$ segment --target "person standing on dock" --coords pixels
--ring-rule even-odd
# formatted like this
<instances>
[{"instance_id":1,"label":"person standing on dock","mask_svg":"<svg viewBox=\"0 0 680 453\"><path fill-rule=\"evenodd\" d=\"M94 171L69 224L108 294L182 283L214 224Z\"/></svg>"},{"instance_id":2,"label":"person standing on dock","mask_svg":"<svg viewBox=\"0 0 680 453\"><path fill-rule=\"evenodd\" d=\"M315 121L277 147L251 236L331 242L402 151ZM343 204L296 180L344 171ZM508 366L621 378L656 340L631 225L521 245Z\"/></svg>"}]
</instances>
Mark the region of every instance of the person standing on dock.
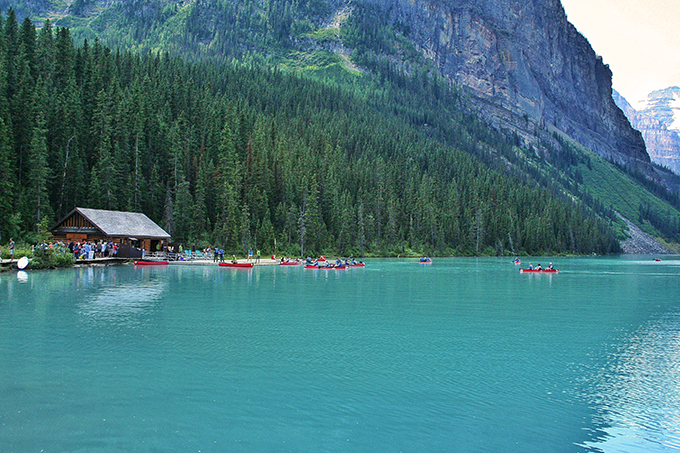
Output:
<instances>
[{"instance_id":1,"label":"person standing on dock","mask_svg":"<svg viewBox=\"0 0 680 453\"><path fill-rule=\"evenodd\" d=\"M256 262L259 263L260 261L261 255L261 251L259 250L257 250L256 255Z\"/></svg>"},{"instance_id":2,"label":"person standing on dock","mask_svg":"<svg viewBox=\"0 0 680 453\"><path fill-rule=\"evenodd\" d=\"M9 247L10 262L12 262L14 254L15 248L15 243L12 238L10 238Z\"/></svg>"},{"instance_id":3,"label":"person standing on dock","mask_svg":"<svg viewBox=\"0 0 680 453\"><path fill-rule=\"evenodd\" d=\"M252 261L253 257L253 251L251 247L248 252L248 257L247 261Z\"/></svg>"}]
</instances>

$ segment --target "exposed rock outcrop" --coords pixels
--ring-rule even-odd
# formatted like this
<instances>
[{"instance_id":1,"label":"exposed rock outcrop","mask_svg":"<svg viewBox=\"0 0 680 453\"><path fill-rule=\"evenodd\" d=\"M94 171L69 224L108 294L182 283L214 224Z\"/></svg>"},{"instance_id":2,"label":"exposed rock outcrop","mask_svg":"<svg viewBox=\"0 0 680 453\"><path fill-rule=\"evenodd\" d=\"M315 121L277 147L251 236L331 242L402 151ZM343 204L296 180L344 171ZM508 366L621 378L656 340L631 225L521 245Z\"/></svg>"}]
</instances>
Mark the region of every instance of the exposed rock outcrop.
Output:
<instances>
[{"instance_id":1,"label":"exposed rock outcrop","mask_svg":"<svg viewBox=\"0 0 680 453\"><path fill-rule=\"evenodd\" d=\"M660 244L653 238L643 231L630 221L619 214L618 215L621 219L625 221L628 227L629 238L621 242L621 248L625 254L668 254L673 252Z\"/></svg>"}]
</instances>

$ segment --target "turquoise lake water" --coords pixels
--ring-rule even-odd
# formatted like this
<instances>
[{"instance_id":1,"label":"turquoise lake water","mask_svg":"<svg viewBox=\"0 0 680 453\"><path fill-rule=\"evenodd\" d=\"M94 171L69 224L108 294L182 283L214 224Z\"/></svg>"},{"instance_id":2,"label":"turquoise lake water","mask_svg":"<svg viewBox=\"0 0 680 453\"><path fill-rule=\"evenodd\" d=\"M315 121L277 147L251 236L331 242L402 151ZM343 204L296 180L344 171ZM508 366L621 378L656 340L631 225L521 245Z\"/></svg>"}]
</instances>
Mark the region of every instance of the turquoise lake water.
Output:
<instances>
[{"instance_id":1,"label":"turquoise lake water","mask_svg":"<svg viewBox=\"0 0 680 453\"><path fill-rule=\"evenodd\" d=\"M522 275L509 259L438 259L426 266L414 260L367 260L367 267L340 271L306 270L298 266L264 266L250 270L197 266L87 268L0 275L0 452L582 452L663 452L680 450L680 258L627 257L623 258L532 258L533 263L554 261L560 274Z\"/></svg>"}]
</instances>

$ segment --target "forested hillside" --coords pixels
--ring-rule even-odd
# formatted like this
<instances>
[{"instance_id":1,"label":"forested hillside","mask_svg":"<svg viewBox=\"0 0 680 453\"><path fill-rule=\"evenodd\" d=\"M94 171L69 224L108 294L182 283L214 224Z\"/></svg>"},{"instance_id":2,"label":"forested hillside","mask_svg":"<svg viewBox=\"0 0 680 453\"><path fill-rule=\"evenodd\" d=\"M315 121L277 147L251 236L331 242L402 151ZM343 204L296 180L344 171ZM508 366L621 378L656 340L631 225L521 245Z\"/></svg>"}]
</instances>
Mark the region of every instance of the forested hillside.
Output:
<instances>
[{"instance_id":1,"label":"forested hillside","mask_svg":"<svg viewBox=\"0 0 680 453\"><path fill-rule=\"evenodd\" d=\"M526 157L537 153L516 146L520 143L489 128L461 109L464 98L436 77L420 74L405 75L396 71L380 83L358 78L351 88L254 65L189 64L169 56L112 51L96 42L75 46L69 30L45 24L38 32L28 19L19 24L11 10L2 26L0 84L0 209L3 213L2 235L25 235L48 226L76 206L144 212L167 229L176 241L219 246L238 253L251 246L271 251L275 238L280 252L302 254L330 251L345 255L421 252L446 254L519 253L605 253L619 250L611 224L612 213L593 202L583 206L565 194L557 173L550 174ZM567 184L577 184L567 165L559 174Z\"/></svg>"},{"instance_id":2,"label":"forested hillside","mask_svg":"<svg viewBox=\"0 0 680 453\"><path fill-rule=\"evenodd\" d=\"M0 9L5 15L11 7L21 22L26 16L40 25L47 18L58 26L68 27L77 42L99 38L112 48L132 48L142 50L161 50L176 54L183 54L188 60L199 61L210 59L222 62L248 55L253 58L262 59L268 54L279 60L295 47L295 42L306 38L331 10L331 2L323 0L239 0L143 0L116 1L106 0L77 0L65 2L50 0L0 0Z\"/></svg>"}]
</instances>

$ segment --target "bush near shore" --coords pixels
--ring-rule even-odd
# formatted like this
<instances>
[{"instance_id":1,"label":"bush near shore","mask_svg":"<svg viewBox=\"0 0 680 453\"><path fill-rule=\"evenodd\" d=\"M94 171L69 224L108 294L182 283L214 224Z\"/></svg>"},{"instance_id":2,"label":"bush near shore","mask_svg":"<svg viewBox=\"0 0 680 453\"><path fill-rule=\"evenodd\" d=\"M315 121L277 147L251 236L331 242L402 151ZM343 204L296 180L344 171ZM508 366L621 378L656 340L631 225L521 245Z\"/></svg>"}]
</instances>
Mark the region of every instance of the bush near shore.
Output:
<instances>
[{"instance_id":1,"label":"bush near shore","mask_svg":"<svg viewBox=\"0 0 680 453\"><path fill-rule=\"evenodd\" d=\"M70 267L75 264L75 260L68 248L61 246L47 247L33 246L23 244L15 246L14 262L25 256L30 260L29 269L44 269L63 268ZM3 245L2 250L2 259L5 260L10 258L8 245Z\"/></svg>"}]
</instances>

